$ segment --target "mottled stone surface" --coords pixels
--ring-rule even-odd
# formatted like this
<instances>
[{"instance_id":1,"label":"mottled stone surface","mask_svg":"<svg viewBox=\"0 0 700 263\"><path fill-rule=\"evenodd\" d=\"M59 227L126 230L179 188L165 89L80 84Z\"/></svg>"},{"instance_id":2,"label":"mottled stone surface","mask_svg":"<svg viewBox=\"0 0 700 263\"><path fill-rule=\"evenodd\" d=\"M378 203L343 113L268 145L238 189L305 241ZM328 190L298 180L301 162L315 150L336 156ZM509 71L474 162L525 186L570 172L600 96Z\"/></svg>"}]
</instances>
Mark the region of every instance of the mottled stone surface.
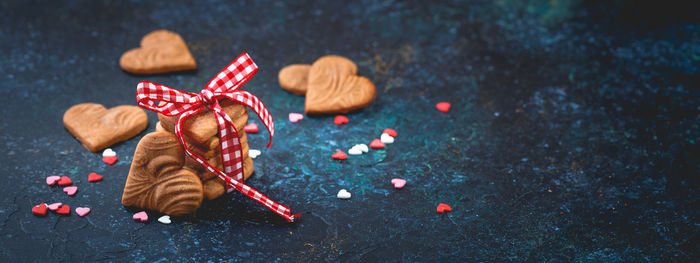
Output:
<instances>
[{"instance_id":1,"label":"mottled stone surface","mask_svg":"<svg viewBox=\"0 0 700 263\"><path fill-rule=\"evenodd\" d=\"M659 3L616 1L484 1L422 2L366 1L342 6L340 1L256 1L246 4L215 1L122 3L111 1L1 1L0 6L0 156L0 262L31 261L201 261L223 259L230 261L391 261L640 262L696 261L700 257L699 195L700 29L696 10L674 1ZM91 101L108 106L135 104L136 83L144 79L195 92L241 51L248 51L262 70L243 88L260 96L276 119L275 145L255 160L255 173L248 183L262 192L304 215L301 221L291 224L237 192L207 203L193 216L174 218L171 225L135 222L119 202L133 152L141 135L112 147L121 159L113 167L100 162L100 155L87 151L62 127L61 116L71 105ZM341 54L357 62L359 73L373 80L379 92L375 102L360 112L348 115L350 124L335 126L331 117L307 118L293 125L285 118L289 112L303 112L304 98L282 91L275 76L285 64L310 63L325 54ZM198 71L166 75L138 76L122 72L117 61L124 51L138 46L142 35L162 27L180 33L196 58ZM332 161L330 155L339 149L346 150L356 143L367 143L388 126L400 133L393 145L342 161ZM49 215L41 219L31 214L31 206L43 202L60 202L93 208L87 217ZM69 175L81 190L70 198L57 187L48 187L43 180L48 175ZM266 134L249 135L251 147L264 149ZM442 100L453 103L450 113L439 113L433 106ZM391 188L392 177L403 177L409 182L401 191ZM439 202L450 204L454 211L439 215L434 210ZM343 187L353 193L351 200L339 200L334 195ZM105 175L102 182L87 183L90 171ZM155 113L149 112L149 133L157 120Z\"/></svg>"}]
</instances>

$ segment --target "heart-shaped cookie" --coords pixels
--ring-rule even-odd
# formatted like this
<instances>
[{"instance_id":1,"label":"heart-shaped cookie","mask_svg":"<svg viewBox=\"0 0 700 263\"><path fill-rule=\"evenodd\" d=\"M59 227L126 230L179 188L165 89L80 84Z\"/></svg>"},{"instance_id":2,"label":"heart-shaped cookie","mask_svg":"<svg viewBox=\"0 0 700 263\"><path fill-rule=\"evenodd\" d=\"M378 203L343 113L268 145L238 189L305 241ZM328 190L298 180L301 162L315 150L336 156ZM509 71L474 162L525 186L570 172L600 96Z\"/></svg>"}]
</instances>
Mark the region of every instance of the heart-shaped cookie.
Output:
<instances>
[{"instance_id":1,"label":"heart-shaped cookie","mask_svg":"<svg viewBox=\"0 0 700 263\"><path fill-rule=\"evenodd\" d=\"M66 111L63 116L63 122L66 129L82 143L84 147L93 152L96 152L116 143L130 138L136 135L146 128L148 124L147 114L137 106L123 105L112 108L108 110L103 105L92 103L84 103L73 106Z\"/></svg>"},{"instance_id":2,"label":"heart-shaped cookie","mask_svg":"<svg viewBox=\"0 0 700 263\"><path fill-rule=\"evenodd\" d=\"M278 80L281 87L286 90L294 94L298 95L302 95L306 94L307 88L308 75L311 65L305 64L294 64L283 67L280 71L278 75Z\"/></svg>"},{"instance_id":3,"label":"heart-shaped cookie","mask_svg":"<svg viewBox=\"0 0 700 263\"><path fill-rule=\"evenodd\" d=\"M204 158L211 164L219 169L223 169L220 152L220 142L218 137L218 126L214 114L209 110L204 110L198 114L188 117L183 124L183 133L190 150ZM234 125L239 134L243 161L244 179L250 178L254 170L253 161L248 155L247 133L243 130L247 123L248 117L247 109L242 104L226 99L222 99L219 104L233 121ZM221 196L225 191L225 184L218 178L216 179L222 182L204 184L206 199L211 199ZM189 157L185 157L185 167L197 172L202 180L209 179L216 176ZM172 116L158 115L160 125L159 127L168 132L174 133L174 126L180 115Z\"/></svg>"},{"instance_id":4,"label":"heart-shaped cookie","mask_svg":"<svg viewBox=\"0 0 700 263\"><path fill-rule=\"evenodd\" d=\"M166 30L156 30L144 36L141 41L141 47L129 50L122 55L120 59L120 65L122 69L128 72L140 74L151 74L196 69L196 63L185 42L179 34Z\"/></svg>"},{"instance_id":5,"label":"heart-shaped cookie","mask_svg":"<svg viewBox=\"0 0 700 263\"><path fill-rule=\"evenodd\" d=\"M184 153L175 135L167 132L152 132L143 137L136 148L122 197L122 204L126 206L132 206L159 211L171 215L181 215L194 212L200 206L203 199L203 191L202 184L198 176L192 171L182 167L185 163Z\"/></svg>"},{"instance_id":6,"label":"heart-shaped cookie","mask_svg":"<svg viewBox=\"0 0 700 263\"><path fill-rule=\"evenodd\" d=\"M368 79L361 76L357 76L357 66L351 60L340 56L330 55L319 58L312 64L308 74L308 81L305 104L305 114L312 114L335 113L346 113L350 111L362 108L370 104L375 97L376 93L374 84Z\"/></svg>"}]
</instances>

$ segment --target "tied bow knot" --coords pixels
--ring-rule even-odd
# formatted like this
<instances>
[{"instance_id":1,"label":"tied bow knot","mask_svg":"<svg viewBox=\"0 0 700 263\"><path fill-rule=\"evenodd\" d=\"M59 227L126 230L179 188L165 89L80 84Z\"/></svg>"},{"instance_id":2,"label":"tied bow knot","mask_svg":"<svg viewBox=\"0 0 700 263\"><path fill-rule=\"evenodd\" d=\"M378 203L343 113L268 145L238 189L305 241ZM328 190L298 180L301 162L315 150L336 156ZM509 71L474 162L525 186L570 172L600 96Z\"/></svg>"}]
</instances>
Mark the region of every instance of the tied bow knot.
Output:
<instances>
[{"instance_id":1,"label":"tied bow knot","mask_svg":"<svg viewBox=\"0 0 700 263\"><path fill-rule=\"evenodd\" d=\"M198 95L202 104L206 106L210 109L214 110L215 105L217 101L213 92L207 89L203 89Z\"/></svg>"},{"instance_id":2,"label":"tied bow knot","mask_svg":"<svg viewBox=\"0 0 700 263\"><path fill-rule=\"evenodd\" d=\"M139 106L169 116L180 115L175 125L175 133L187 155L226 182L227 190L229 192L235 189L262 204L291 222L300 216L299 214L292 215L288 207L277 203L244 183L241 148L239 136L233 122L220 106L218 100L227 98L247 106L257 114L270 134L267 147L271 146L274 129L274 122L266 107L257 97L246 91L237 90L257 72L258 68L247 53L243 53L213 78L199 94L182 91L148 81L138 82L136 98ZM206 108L212 110L218 125L221 147L221 155L224 171L218 169L190 150L187 146L181 128L186 118L200 112ZM164 102L158 106L157 101Z\"/></svg>"}]
</instances>

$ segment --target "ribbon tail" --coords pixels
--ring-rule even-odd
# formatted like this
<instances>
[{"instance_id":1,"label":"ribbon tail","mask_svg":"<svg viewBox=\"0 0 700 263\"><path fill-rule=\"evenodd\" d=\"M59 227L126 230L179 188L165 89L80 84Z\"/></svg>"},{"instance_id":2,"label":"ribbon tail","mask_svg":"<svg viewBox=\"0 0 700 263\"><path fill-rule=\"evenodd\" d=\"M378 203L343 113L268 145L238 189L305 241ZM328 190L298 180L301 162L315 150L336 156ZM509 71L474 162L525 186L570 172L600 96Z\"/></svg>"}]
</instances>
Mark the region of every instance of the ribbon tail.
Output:
<instances>
[{"instance_id":1,"label":"ribbon tail","mask_svg":"<svg viewBox=\"0 0 700 263\"><path fill-rule=\"evenodd\" d=\"M275 132L274 127L274 122L272 116L261 100L254 95L246 91L236 90L238 91L223 94L223 96L247 106L256 113L256 114L263 123L267 130L270 136L266 148L270 148L272 145L272 138Z\"/></svg>"},{"instance_id":2,"label":"ribbon tail","mask_svg":"<svg viewBox=\"0 0 700 263\"><path fill-rule=\"evenodd\" d=\"M277 203L271 199L252 188L240 182L233 180L231 180L226 182L230 182L237 190L241 192L245 195L264 205L269 209L281 216L285 218L289 222L294 222L294 219L301 217L301 214L296 214L292 215L289 207Z\"/></svg>"},{"instance_id":3,"label":"ribbon tail","mask_svg":"<svg viewBox=\"0 0 700 263\"><path fill-rule=\"evenodd\" d=\"M219 176L227 185L227 192L230 188L234 188L265 206L269 209L291 222L302 215L292 215L289 207L279 204L256 190L244 184L244 172L242 162L242 151L237 131L231 119L223 110L217 102L212 108L215 114L220 131L221 153L224 165L224 172L212 167L207 163L207 168Z\"/></svg>"}]
</instances>

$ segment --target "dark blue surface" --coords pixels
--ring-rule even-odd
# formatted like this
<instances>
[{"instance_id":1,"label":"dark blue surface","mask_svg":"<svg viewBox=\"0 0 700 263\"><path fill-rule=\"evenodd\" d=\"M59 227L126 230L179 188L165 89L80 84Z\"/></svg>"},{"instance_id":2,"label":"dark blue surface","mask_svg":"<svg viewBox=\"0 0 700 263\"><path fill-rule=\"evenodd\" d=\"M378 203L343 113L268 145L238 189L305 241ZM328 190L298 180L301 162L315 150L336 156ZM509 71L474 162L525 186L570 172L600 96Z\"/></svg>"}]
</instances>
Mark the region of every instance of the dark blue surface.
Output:
<instances>
[{"instance_id":1,"label":"dark blue surface","mask_svg":"<svg viewBox=\"0 0 700 263\"><path fill-rule=\"evenodd\" d=\"M371 0L349 5L308 1L232 3L218 1L122 3L107 1L46 2L4 1L0 4L0 109L3 118L0 122L0 261L219 261L347 261L640 262L699 261L699 188L700 36L698 13L678 0L666 3L615 1L460 1L431 4ZM74 104L93 101L109 107L134 103L136 82L145 79L188 91L197 91L221 68L243 51L249 52L261 70L244 88L262 98L276 119L275 145L255 160L256 171L248 184L303 215L302 221L291 224L237 192L204 204L196 214L175 219L172 225L135 223L119 201L135 146L144 133L152 131L157 118L149 111L149 130L113 148L121 159L112 167L100 162L101 156L87 151L62 127L62 113ZM379 91L374 104L349 116L350 124L335 126L331 117L308 118L294 125L285 118L289 112L303 112L304 98L280 90L276 77L280 68L291 63L310 63L325 54L341 54L357 62L360 73L373 80ZM182 34L199 64L196 72L150 76L133 76L120 70L117 60L124 51L137 46L142 35L162 27ZM375 139L386 126L396 129L400 135L385 149L339 161L329 159L333 152ZM31 206L43 202L62 202L94 209L87 217L49 215L43 219L31 215ZM57 187L47 187L43 179L50 175L69 175L80 189L76 196L68 197ZM266 134L249 135L251 147L264 149ZM388 181L397 176L408 180L406 188L394 190ZM453 104L450 113L439 113L433 106L443 100ZM442 215L434 212L438 202L450 204L454 211ZM339 200L334 195L343 187L354 194L351 200ZM100 183L87 183L90 171L106 176Z\"/></svg>"}]
</instances>

